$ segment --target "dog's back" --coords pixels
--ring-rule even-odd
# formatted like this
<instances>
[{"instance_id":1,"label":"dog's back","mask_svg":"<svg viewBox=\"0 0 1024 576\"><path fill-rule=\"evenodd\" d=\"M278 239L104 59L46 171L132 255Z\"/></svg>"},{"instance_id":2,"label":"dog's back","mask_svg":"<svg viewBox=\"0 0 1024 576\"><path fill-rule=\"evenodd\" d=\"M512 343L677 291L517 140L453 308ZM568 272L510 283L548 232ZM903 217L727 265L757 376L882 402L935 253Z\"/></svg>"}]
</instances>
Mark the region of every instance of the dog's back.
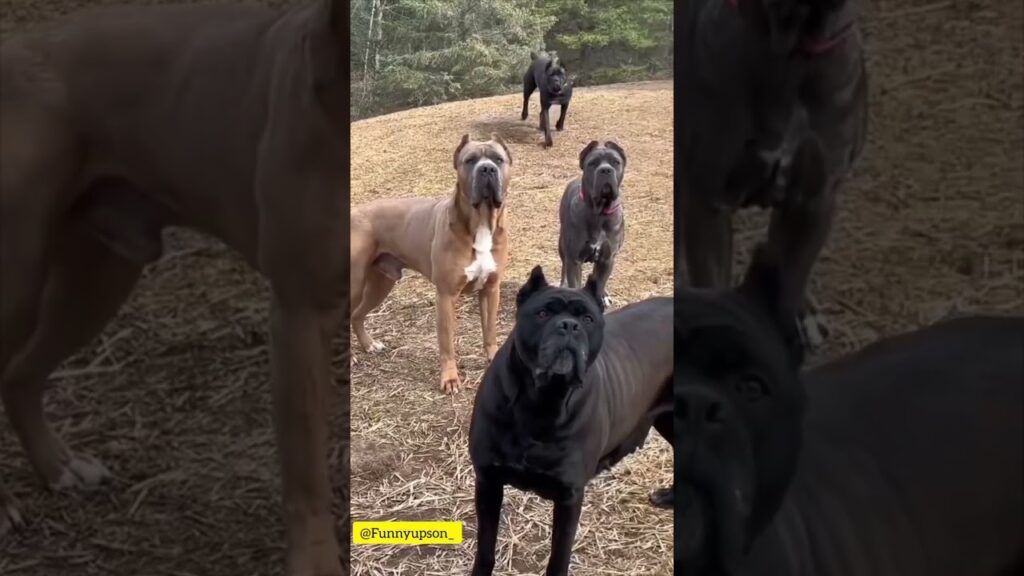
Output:
<instances>
[{"instance_id":1,"label":"dog's back","mask_svg":"<svg viewBox=\"0 0 1024 576\"><path fill-rule=\"evenodd\" d=\"M1024 520L1019 514L1024 505L1024 318L971 317L942 322L915 332L887 339L807 374L808 405L806 442L817 463L838 470L855 470L865 493L875 494L865 506L878 506L892 497L900 506L880 505L875 519L889 531L900 524L898 509L913 517L915 536L930 574L994 574L1007 567L1014 553L1023 554ZM879 482L872 470L882 471L884 482ZM848 505L858 491L847 496ZM817 471L803 477L820 477ZM917 551L904 550L912 558ZM819 453L831 451L827 459Z\"/></svg>"}]
</instances>

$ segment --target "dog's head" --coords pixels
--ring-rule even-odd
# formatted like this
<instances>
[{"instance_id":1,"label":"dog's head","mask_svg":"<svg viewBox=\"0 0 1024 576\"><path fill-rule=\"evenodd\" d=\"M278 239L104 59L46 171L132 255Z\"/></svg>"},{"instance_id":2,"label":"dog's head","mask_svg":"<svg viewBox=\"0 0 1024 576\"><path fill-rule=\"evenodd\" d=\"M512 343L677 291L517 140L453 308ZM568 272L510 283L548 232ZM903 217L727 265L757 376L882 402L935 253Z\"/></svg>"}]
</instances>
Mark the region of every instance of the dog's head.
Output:
<instances>
[{"instance_id":1,"label":"dog's head","mask_svg":"<svg viewBox=\"0 0 1024 576\"><path fill-rule=\"evenodd\" d=\"M546 85L550 94L554 95L561 95L565 90L569 83L567 72L559 57L554 54L549 54L549 58L545 65L544 72L546 79Z\"/></svg>"},{"instance_id":2,"label":"dog's head","mask_svg":"<svg viewBox=\"0 0 1024 576\"><path fill-rule=\"evenodd\" d=\"M540 387L555 386L579 387L583 385L585 374L597 357L603 344L604 321L603 308L596 281L591 275L583 289L571 289L548 285L541 266L535 266L527 281L518 292L516 322L512 338L518 358L530 369L534 384Z\"/></svg>"},{"instance_id":3,"label":"dog's head","mask_svg":"<svg viewBox=\"0 0 1024 576\"><path fill-rule=\"evenodd\" d=\"M509 172L513 161L509 148L499 136L493 135L486 141L472 139L466 133L454 153L454 167L457 172L462 194L466 195L473 208L478 208L485 203L495 209L501 208L507 195L509 184Z\"/></svg>"},{"instance_id":4,"label":"dog's head","mask_svg":"<svg viewBox=\"0 0 1024 576\"><path fill-rule=\"evenodd\" d=\"M585 200L597 211L611 213L617 209L621 200L620 191L626 165L626 155L624 149L613 141L602 142L592 141L579 153L579 163L583 173L581 181Z\"/></svg>"},{"instance_id":5,"label":"dog's head","mask_svg":"<svg viewBox=\"0 0 1024 576\"><path fill-rule=\"evenodd\" d=\"M779 268L764 246L758 249L742 285L734 292L684 290L677 301L675 327L676 361L674 420L678 471L675 500L682 527L676 535L677 554L693 576L734 575L755 537L761 533L777 512L794 473L802 441L802 420L805 398L799 372L803 357L802 345L793 322L792 305L781 301Z\"/></svg>"},{"instance_id":6,"label":"dog's head","mask_svg":"<svg viewBox=\"0 0 1024 576\"><path fill-rule=\"evenodd\" d=\"M833 27L848 0L735 0L737 7L745 17L767 40L773 52L781 54L791 54L803 41L826 36L828 28Z\"/></svg>"}]
</instances>

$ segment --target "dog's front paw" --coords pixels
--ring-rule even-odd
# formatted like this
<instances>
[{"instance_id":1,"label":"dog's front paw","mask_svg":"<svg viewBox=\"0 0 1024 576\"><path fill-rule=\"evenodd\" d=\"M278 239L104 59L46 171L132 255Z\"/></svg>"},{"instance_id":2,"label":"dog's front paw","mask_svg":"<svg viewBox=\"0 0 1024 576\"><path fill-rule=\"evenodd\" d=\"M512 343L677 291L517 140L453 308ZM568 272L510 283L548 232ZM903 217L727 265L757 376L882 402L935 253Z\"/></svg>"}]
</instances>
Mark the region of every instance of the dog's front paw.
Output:
<instances>
[{"instance_id":1,"label":"dog's front paw","mask_svg":"<svg viewBox=\"0 0 1024 576\"><path fill-rule=\"evenodd\" d=\"M381 352L385 350L386 346L382 343L378 341L374 340L369 345L365 347L365 352L372 354Z\"/></svg>"},{"instance_id":2,"label":"dog's front paw","mask_svg":"<svg viewBox=\"0 0 1024 576\"><path fill-rule=\"evenodd\" d=\"M458 371L454 363L452 363L442 368L441 377L441 382L440 387L442 392L446 394L453 394L458 392L461 387L461 381L458 374Z\"/></svg>"},{"instance_id":3,"label":"dog's front paw","mask_svg":"<svg viewBox=\"0 0 1024 576\"><path fill-rule=\"evenodd\" d=\"M611 297L606 294L606 295L603 296L602 300L604 308L609 309L614 303Z\"/></svg>"},{"instance_id":4,"label":"dog's front paw","mask_svg":"<svg viewBox=\"0 0 1024 576\"><path fill-rule=\"evenodd\" d=\"M652 505L658 508L668 509L672 509L674 502L674 491L672 487L662 488L656 490L650 494L649 499Z\"/></svg>"},{"instance_id":5,"label":"dog's front paw","mask_svg":"<svg viewBox=\"0 0 1024 576\"><path fill-rule=\"evenodd\" d=\"M564 126L559 124L556 124L556 131L560 132L564 130Z\"/></svg>"},{"instance_id":6,"label":"dog's front paw","mask_svg":"<svg viewBox=\"0 0 1024 576\"><path fill-rule=\"evenodd\" d=\"M19 510L16 503L11 496L4 491L0 486L0 537L14 529L18 529L24 526L24 519Z\"/></svg>"},{"instance_id":7,"label":"dog's front paw","mask_svg":"<svg viewBox=\"0 0 1024 576\"><path fill-rule=\"evenodd\" d=\"M80 488L93 489L112 476L106 467L98 460L88 455L71 453L64 463L57 478L49 483L51 490L60 491Z\"/></svg>"},{"instance_id":8,"label":"dog's front paw","mask_svg":"<svg viewBox=\"0 0 1024 576\"><path fill-rule=\"evenodd\" d=\"M829 334L827 326L820 315L813 308L806 311L797 318L798 329L802 342L807 349L813 351L818 349L823 345Z\"/></svg>"},{"instance_id":9,"label":"dog's front paw","mask_svg":"<svg viewBox=\"0 0 1024 576\"><path fill-rule=\"evenodd\" d=\"M492 362L495 356L498 349L497 345L487 345L485 348L485 352L488 363Z\"/></svg>"}]
</instances>

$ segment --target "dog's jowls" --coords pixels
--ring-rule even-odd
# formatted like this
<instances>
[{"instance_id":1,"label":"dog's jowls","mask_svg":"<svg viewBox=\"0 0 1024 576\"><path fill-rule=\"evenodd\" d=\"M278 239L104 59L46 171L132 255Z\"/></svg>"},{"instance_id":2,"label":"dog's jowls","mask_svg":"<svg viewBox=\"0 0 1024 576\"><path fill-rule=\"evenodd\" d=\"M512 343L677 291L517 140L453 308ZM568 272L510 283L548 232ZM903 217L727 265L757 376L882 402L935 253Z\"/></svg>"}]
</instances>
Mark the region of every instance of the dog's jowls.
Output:
<instances>
[{"instance_id":1,"label":"dog's jowls","mask_svg":"<svg viewBox=\"0 0 1024 576\"><path fill-rule=\"evenodd\" d=\"M675 424L676 441L676 562L689 576L848 576L1008 576L1024 569L1024 414L1024 318L977 317L951 320L908 334L894 337L802 374L802 348L788 311L793 303L781 305L780 272L775 255L761 246L742 286L736 292L687 290L677 294Z\"/></svg>"},{"instance_id":2,"label":"dog's jowls","mask_svg":"<svg viewBox=\"0 0 1024 576\"><path fill-rule=\"evenodd\" d=\"M487 370L475 400L468 447L475 472L478 548L472 574L482 576L492 574L504 488L508 485L537 494L553 503L552 548L546 574L553 576L566 575L583 503L584 491L590 479L642 446L652 426L671 443L672 298L652 298L604 315L596 281L592 277L581 290L550 286L538 265L517 296L516 325Z\"/></svg>"}]
</instances>

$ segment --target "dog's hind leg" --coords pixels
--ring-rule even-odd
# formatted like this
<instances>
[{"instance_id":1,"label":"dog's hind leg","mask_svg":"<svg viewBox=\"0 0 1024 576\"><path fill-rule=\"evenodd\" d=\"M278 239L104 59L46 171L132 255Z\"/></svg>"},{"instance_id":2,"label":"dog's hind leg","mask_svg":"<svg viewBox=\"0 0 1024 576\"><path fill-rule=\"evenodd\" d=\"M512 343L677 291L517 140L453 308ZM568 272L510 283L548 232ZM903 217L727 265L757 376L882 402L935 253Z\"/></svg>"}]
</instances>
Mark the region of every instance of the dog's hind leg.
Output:
<instances>
[{"instance_id":1,"label":"dog's hind leg","mask_svg":"<svg viewBox=\"0 0 1024 576\"><path fill-rule=\"evenodd\" d=\"M524 75L523 84L524 82L523 95L523 104L521 116L521 120L525 121L528 117L529 100L533 92L536 90L537 86L531 69Z\"/></svg>"},{"instance_id":2,"label":"dog's hind leg","mask_svg":"<svg viewBox=\"0 0 1024 576\"><path fill-rule=\"evenodd\" d=\"M127 260L109 248L82 221L72 221L54 247L54 256L42 295L37 325L27 344L12 360L0 381L0 386L7 415L19 437L34 468L47 485L54 489L96 485L108 475L106 469L92 457L71 452L45 420L42 401L47 377L64 360L97 335L129 296L141 273L142 264Z\"/></svg>"},{"instance_id":3,"label":"dog's hind leg","mask_svg":"<svg viewBox=\"0 0 1024 576\"><path fill-rule=\"evenodd\" d=\"M351 325L363 350L370 353L378 352L384 350L385 346L371 337L365 327L366 316L380 305L386 298L400 277L400 269L398 277L391 277L372 266L366 271L363 283L363 288L360 300L351 315Z\"/></svg>"}]
</instances>

